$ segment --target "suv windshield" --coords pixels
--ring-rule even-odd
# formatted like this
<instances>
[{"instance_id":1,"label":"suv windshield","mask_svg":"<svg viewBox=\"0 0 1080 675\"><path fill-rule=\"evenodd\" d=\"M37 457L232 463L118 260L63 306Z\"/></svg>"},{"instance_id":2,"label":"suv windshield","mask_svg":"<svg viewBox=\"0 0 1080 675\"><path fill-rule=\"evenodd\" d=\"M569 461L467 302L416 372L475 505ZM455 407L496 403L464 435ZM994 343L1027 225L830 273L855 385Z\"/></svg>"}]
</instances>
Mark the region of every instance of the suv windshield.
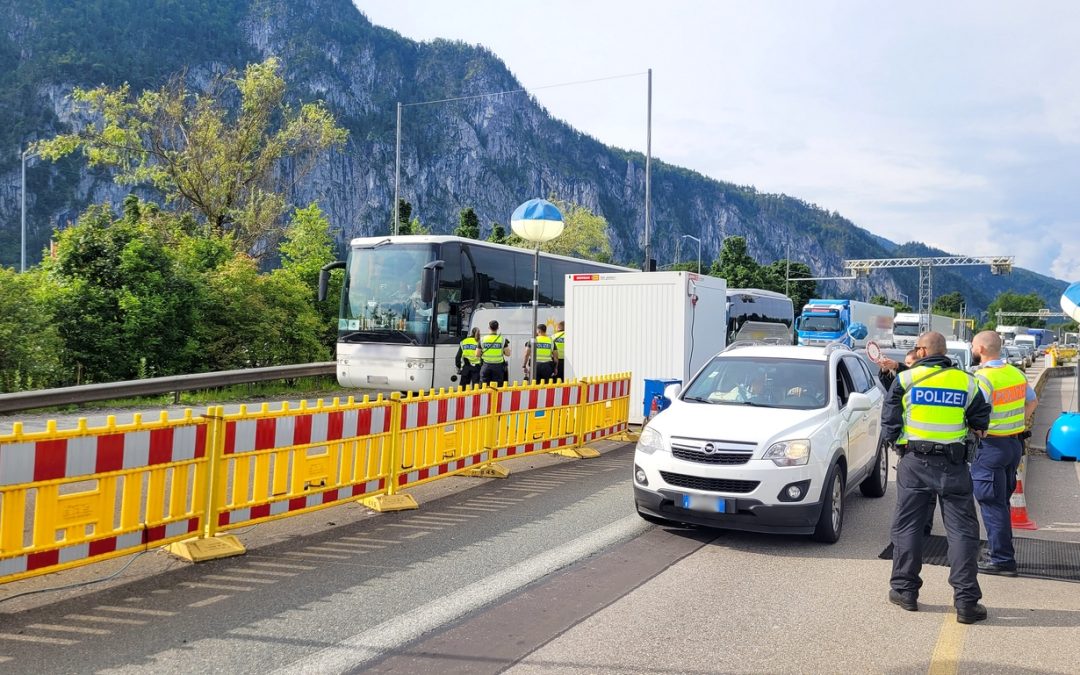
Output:
<instances>
[{"instance_id":1,"label":"suv windshield","mask_svg":"<svg viewBox=\"0 0 1080 675\"><path fill-rule=\"evenodd\" d=\"M796 359L781 359L762 357L716 356L689 385L682 396L683 401L722 405L741 405L793 409L812 409L824 407L828 400L827 362Z\"/></svg>"}]
</instances>

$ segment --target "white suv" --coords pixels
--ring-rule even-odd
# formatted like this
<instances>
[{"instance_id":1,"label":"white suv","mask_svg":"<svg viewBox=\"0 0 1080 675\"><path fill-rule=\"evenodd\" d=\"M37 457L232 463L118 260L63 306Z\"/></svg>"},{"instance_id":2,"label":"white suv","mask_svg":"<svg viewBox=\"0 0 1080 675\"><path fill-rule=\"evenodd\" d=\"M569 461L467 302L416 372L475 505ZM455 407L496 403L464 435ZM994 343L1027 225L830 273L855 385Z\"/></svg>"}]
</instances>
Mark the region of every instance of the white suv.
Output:
<instances>
[{"instance_id":1,"label":"white suv","mask_svg":"<svg viewBox=\"0 0 1080 675\"><path fill-rule=\"evenodd\" d=\"M888 477L888 453L878 445L880 414L884 394L862 359L845 347L746 346L730 348L712 358L681 392L671 391L672 404L644 427L635 451L634 484L637 513L650 522L673 522L768 533L811 534L817 540L831 543L839 540L844 520L844 503L848 492L858 484L866 497L884 496Z\"/></svg>"}]
</instances>

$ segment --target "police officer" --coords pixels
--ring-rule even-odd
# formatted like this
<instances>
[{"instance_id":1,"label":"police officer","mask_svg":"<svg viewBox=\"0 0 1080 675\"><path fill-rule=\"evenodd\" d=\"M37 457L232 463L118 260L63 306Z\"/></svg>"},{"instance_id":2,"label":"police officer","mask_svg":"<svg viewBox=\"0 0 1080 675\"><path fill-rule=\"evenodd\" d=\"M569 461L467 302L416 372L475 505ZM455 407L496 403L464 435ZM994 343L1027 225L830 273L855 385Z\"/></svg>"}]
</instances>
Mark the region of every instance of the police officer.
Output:
<instances>
[{"instance_id":1,"label":"police officer","mask_svg":"<svg viewBox=\"0 0 1080 675\"><path fill-rule=\"evenodd\" d=\"M985 558L977 564L980 573L1013 577L1017 575L1010 516L1010 498L1016 486L1016 474L1023 452L1022 437L1026 429L1025 421L1037 408L1037 398L1025 375L1018 369L1001 359L1001 337L994 331L982 331L974 337L972 347L973 363L985 366L975 373L992 406L989 428L978 448L970 469L974 488L974 495L980 507L988 544Z\"/></svg>"},{"instance_id":2,"label":"police officer","mask_svg":"<svg viewBox=\"0 0 1080 675\"><path fill-rule=\"evenodd\" d=\"M936 496L940 498L947 537L950 566L949 582L953 586L957 621L966 625L987 618L977 578L979 531L972 492L972 480L967 464L967 438L969 431L981 437L989 426L991 408L973 377L952 365L946 354L945 337L936 331L919 335L916 348L920 357L913 367L900 373L890 389L882 413L883 439L895 443L900 459L897 465L897 506L891 533L894 546L890 601L909 611L917 611L921 577L923 532L929 504Z\"/></svg>"},{"instance_id":3,"label":"police officer","mask_svg":"<svg viewBox=\"0 0 1080 675\"><path fill-rule=\"evenodd\" d=\"M565 381L565 321L560 321L557 325L557 330L552 336L556 348L557 356L557 361L555 367L555 377L560 380Z\"/></svg>"},{"instance_id":4,"label":"police officer","mask_svg":"<svg viewBox=\"0 0 1080 675\"><path fill-rule=\"evenodd\" d=\"M546 324L539 324L536 328L536 335L532 344L527 344L524 356L524 371L528 377L531 358L536 358L536 382L549 381L554 378L558 361L554 340L546 335Z\"/></svg>"},{"instance_id":5,"label":"police officer","mask_svg":"<svg viewBox=\"0 0 1080 675\"><path fill-rule=\"evenodd\" d=\"M480 376L481 364L479 339L481 334L479 328L474 327L471 331L469 336L462 340L459 345L459 349L455 357L455 365L460 376L460 386L468 386L480 383Z\"/></svg>"},{"instance_id":6,"label":"police officer","mask_svg":"<svg viewBox=\"0 0 1080 675\"><path fill-rule=\"evenodd\" d=\"M498 333L499 327L498 321L493 320L489 322L490 333L480 338L480 355L482 363L480 374L481 383L485 385L493 382L497 384L505 383L508 379L507 358L510 354L509 341Z\"/></svg>"}]
</instances>

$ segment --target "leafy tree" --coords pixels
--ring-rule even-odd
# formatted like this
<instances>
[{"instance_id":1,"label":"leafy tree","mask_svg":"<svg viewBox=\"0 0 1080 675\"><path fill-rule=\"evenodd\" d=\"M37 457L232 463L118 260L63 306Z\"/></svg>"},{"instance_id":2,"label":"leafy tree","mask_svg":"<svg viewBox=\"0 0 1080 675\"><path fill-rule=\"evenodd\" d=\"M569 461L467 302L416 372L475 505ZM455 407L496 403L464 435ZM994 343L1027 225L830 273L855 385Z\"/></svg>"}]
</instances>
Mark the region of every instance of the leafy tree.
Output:
<instances>
[{"instance_id":1,"label":"leafy tree","mask_svg":"<svg viewBox=\"0 0 1080 675\"><path fill-rule=\"evenodd\" d=\"M502 244L506 243L508 236L504 226L497 222L493 222L491 230L487 239L490 242Z\"/></svg>"},{"instance_id":2,"label":"leafy tree","mask_svg":"<svg viewBox=\"0 0 1080 675\"><path fill-rule=\"evenodd\" d=\"M729 288L763 288L764 280L760 264L749 255L745 238L740 236L732 236L725 239L718 258L711 264L709 275L725 279Z\"/></svg>"},{"instance_id":3,"label":"leafy tree","mask_svg":"<svg viewBox=\"0 0 1080 675\"><path fill-rule=\"evenodd\" d=\"M63 383L62 367L60 358L63 346L51 309L46 300L49 293L48 280L38 269L20 274L9 268L0 268L0 393L47 387Z\"/></svg>"},{"instance_id":4,"label":"leafy tree","mask_svg":"<svg viewBox=\"0 0 1080 675\"><path fill-rule=\"evenodd\" d=\"M397 234L404 235L412 234L411 229L412 204L403 198L399 198L398 205L398 216L399 226L397 229ZM391 217L390 224L389 234L394 236L395 232L393 217Z\"/></svg>"},{"instance_id":5,"label":"leafy tree","mask_svg":"<svg viewBox=\"0 0 1080 675\"><path fill-rule=\"evenodd\" d=\"M613 253L608 231L608 224L605 218L594 213L581 205L551 197L549 199L563 215L564 229L560 236L541 245L541 251L602 262L611 262ZM505 243L511 245L530 249L534 246L514 234L510 234Z\"/></svg>"},{"instance_id":6,"label":"leafy tree","mask_svg":"<svg viewBox=\"0 0 1080 675\"><path fill-rule=\"evenodd\" d=\"M289 178L295 183L307 174L326 150L344 145L347 135L321 103L308 103L295 110L284 103L285 85L277 59L272 57L261 63L249 64L242 76L231 71L214 78L206 94L190 91L185 75L177 76L160 89L133 96L128 85L74 90L73 98L93 120L78 131L40 142L34 147L42 157L55 160L80 150L92 165L114 169L117 183L150 185L162 192L167 202L200 215L216 235L229 237L239 251L267 251L286 209L285 199L277 190L278 168L283 160L289 160ZM225 102L239 94L235 113Z\"/></svg>"},{"instance_id":7,"label":"leafy tree","mask_svg":"<svg viewBox=\"0 0 1080 675\"><path fill-rule=\"evenodd\" d=\"M789 268L787 259L780 259L761 268L762 279L764 283L763 288L774 291L787 294L792 300L797 315L810 299L817 297L817 281L787 281ZM813 277L812 272L808 265L800 262L790 261L790 275L791 279Z\"/></svg>"},{"instance_id":8,"label":"leafy tree","mask_svg":"<svg viewBox=\"0 0 1080 675\"><path fill-rule=\"evenodd\" d=\"M959 316L963 307L966 304L963 296L958 290L953 292L940 296L934 301L933 307L933 311L937 313L954 316Z\"/></svg>"},{"instance_id":9,"label":"leafy tree","mask_svg":"<svg viewBox=\"0 0 1080 675\"><path fill-rule=\"evenodd\" d=\"M902 301L888 298L880 294L871 296L869 303L893 307L896 312L914 312L914 309L908 304Z\"/></svg>"},{"instance_id":10,"label":"leafy tree","mask_svg":"<svg viewBox=\"0 0 1080 675\"><path fill-rule=\"evenodd\" d=\"M461 210L459 214L459 224L454 233L458 237L473 239L480 239L480 223L477 215L472 207L468 207Z\"/></svg>"},{"instance_id":11,"label":"leafy tree","mask_svg":"<svg viewBox=\"0 0 1080 675\"><path fill-rule=\"evenodd\" d=\"M987 307L988 317L988 327L992 329L998 326L997 311L1030 312L1037 312L1045 307L1044 301L1035 293L1022 294L1006 291L999 294ZM1031 317L1014 317L1004 316L1000 323L1004 325L1018 325L1041 328L1045 325L1045 321Z\"/></svg>"},{"instance_id":12,"label":"leafy tree","mask_svg":"<svg viewBox=\"0 0 1080 675\"><path fill-rule=\"evenodd\" d=\"M295 276L301 286L309 289L309 302L320 318L320 326L317 330L321 343L331 348L336 342L337 334L338 300L343 279L343 270L334 270L331 275L326 300L319 302L317 298L318 279L322 266L335 260L334 241L330 233L329 222L314 201L306 208L296 209L279 249L282 262L281 271Z\"/></svg>"}]
</instances>

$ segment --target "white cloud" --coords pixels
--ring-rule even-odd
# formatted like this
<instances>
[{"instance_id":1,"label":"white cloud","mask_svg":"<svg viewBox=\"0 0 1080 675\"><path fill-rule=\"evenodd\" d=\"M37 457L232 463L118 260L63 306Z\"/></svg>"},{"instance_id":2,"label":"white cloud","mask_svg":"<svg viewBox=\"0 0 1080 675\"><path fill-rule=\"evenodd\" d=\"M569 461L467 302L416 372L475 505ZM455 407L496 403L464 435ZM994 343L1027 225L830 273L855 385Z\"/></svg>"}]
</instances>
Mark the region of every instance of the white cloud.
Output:
<instances>
[{"instance_id":1,"label":"white cloud","mask_svg":"<svg viewBox=\"0 0 1080 675\"><path fill-rule=\"evenodd\" d=\"M1056 277L1072 282L1080 281L1080 243L1062 237L1051 242L1051 246L1059 246L1056 256L1050 266L1051 273ZM1080 224L1071 230L1074 231L1080 230Z\"/></svg>"}]
</instances>

